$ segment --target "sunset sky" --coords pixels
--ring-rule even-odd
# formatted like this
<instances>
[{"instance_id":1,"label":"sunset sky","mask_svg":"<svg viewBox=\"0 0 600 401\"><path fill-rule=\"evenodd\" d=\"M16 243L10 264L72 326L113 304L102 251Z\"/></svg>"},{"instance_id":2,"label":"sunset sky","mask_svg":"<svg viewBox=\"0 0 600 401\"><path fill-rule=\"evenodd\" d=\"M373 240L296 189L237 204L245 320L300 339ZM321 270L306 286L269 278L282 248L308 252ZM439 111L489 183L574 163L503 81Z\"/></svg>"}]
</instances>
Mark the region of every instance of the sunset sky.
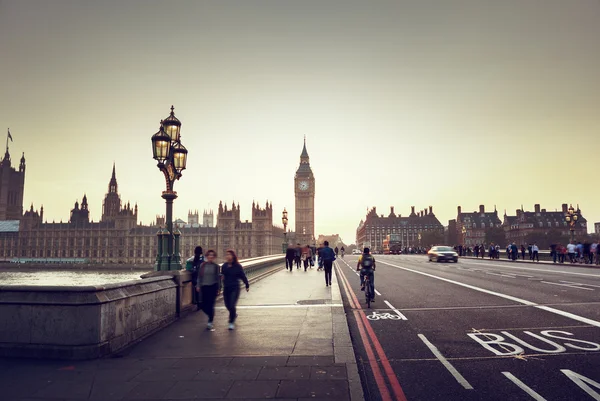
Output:
<instances>
[{"instance_id":1,"label":"sunset sky","mask_svg":"<svg viewBox=\"0 0 600 401\"><path fill-rule=\"evenodd\" d=\"M564 203L579 203L589 222L600 221L599 148L600 132L600 2L596 0L566 0L258 1L124 1L0 0L0 135L10 127L14 142L9 145L14 161L24 150L27 160L25 207L44 205L47 220L66 220L74 202L87 193L93 219L98 220L114 161L122 199L138 202L141 222L148 223L164 211L164 182L152 159L150 139L173 104L182 124L182 139L189 152L188 168L176 186L175 216L186 219L188 209L218 208L219 200L240 202L243 219L250 219L252 200L273 202L277 223L282 209L294 210L293 180L305 134L316 182L316 233L339 233L347 243L354 242L355 227L371 205L387 215L392 204L402 215L432 205L442 224L455 217L457 204L474 211L480 203L513 213L522 204L530 210L535 202L552 211Z\"/></svg>"}]
</instances>

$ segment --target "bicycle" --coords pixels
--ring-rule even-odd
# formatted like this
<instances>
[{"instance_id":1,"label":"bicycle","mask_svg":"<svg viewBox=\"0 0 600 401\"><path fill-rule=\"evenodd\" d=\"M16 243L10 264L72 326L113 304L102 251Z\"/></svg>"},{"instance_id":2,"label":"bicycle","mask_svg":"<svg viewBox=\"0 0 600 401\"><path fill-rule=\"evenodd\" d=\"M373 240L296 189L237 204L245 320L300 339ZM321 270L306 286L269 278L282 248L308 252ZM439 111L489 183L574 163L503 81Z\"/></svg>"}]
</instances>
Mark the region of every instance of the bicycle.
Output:
<instances>
[{"instance_id":1,"label":"bicycle","mask_svg":"<svg viewBox=\"0 0 600 401\"><path fill-rule=\"evenodd\" d=\"M365 275L364 280L365 290L365 294L367 306L370 309L371 304L373 296L372 295L372 289L371 287L369 275Z\"/></svg>"}]
</instances>

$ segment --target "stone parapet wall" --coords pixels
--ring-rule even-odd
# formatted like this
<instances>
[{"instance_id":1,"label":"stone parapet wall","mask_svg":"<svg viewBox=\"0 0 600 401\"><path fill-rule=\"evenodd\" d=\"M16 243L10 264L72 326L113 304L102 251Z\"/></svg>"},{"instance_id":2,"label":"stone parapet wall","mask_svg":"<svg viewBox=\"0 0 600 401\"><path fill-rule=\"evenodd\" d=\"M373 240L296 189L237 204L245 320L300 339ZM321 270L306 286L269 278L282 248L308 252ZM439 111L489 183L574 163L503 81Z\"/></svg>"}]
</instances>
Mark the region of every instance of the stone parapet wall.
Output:
<instances>
[{"instance_id":1,"label":"stone parapet wall","mask_svg":"<svg viewBox=\"0 0 600 401\"><path fill-rule=\"evenodd\" d=\"M92 359L116 353L161 329L195 308L191 272L183 271L164 271L145 274L142 279L99 286L32 286L10 285L0 286L0 357L18 357L64 359ZM283 262L283 254L241 261L249 277L260 277L261 272Z\"/></svg>"}]
</instances>

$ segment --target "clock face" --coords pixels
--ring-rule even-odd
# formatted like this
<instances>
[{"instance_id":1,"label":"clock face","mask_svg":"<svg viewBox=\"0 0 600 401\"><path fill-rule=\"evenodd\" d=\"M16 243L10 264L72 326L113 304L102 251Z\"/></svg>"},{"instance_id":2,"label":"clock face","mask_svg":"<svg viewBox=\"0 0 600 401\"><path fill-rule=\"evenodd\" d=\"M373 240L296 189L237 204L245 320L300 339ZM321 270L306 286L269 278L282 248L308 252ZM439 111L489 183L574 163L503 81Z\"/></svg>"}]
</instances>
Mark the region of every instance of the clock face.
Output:
<instances>
[{"instance_id":1,"label":"clock face","mask_svg":"<svg viewBox=\"0 0 600 401\"><path fill-rule=\"evenodd\" d=\"M307 181L302 181L298 184L298 188L302 191L307 191L309 188L309 182Z\"/></svg>"}]
</instances>

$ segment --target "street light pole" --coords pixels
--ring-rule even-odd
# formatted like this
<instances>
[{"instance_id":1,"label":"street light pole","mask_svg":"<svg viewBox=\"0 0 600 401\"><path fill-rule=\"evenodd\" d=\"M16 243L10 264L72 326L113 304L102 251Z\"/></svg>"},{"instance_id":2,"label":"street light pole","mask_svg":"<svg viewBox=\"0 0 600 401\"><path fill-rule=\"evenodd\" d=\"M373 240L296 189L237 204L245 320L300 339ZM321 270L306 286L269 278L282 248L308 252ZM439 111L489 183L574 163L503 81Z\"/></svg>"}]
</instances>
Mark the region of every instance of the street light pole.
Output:
<instances>
[{"instance_id":1,"label":"street light pole","mask_svg":"<svg viewBox=\"0 0 600 401\"><path fill-rule=\"evenodd\" d=\"M288 213L285 207L282 214L282 221L284 228L284 242L282 246L282 249L283 253L286 253L288 244L287 237L287 231L288 217Z\"/></svg>"},{"instance_id":2,"label":"street light pole","mask_svg":"<svg viewBox=\"0 0 600 401\"><path fill-rule=\"evenodd\" d=\"M574 239L575 227L578 217L580 213L579 208L576 211L571 204L566 214L565 217L566 222L569 224L570 235L571 239L571 243L574 243Z\"/></svg>"},{"instance_id":3,"label":"street light pole","mask_svg":"<svg viewBox=\"0 0 600 401\"><path fill-rule=\"evenodd\" d=\"M168 270L178 270L182 268L179 250L179 238L181 234L179 230L173 231L173 201L177 198L177 194L173 189L175 181L180 179L186 166L188 150L182 145L180 134L181 122L174 116L174 107L171 105L171 113L166 119L161 120L159 131L151 137L153 157L157 162L157 166L164 176L167 189L161 194L166 203L165 228L160 230L158 234L158 252L155 267L155 271Z\"/></svg>"}]
</instances>

